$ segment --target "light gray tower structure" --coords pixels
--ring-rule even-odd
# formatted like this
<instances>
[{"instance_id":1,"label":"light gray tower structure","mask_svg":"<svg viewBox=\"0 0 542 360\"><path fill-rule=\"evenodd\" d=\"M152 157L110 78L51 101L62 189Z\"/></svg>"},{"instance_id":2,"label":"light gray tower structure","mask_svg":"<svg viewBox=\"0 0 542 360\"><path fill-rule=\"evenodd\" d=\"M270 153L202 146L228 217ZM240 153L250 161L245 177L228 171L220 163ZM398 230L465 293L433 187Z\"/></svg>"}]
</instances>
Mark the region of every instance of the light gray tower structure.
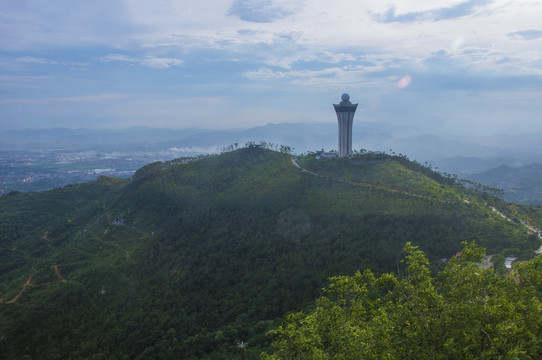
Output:
<instances>
[{"instance_id":1,"label":"light gray tower structure","mask_svg":"<svg viewBox=\"0 0 542 360\"><path fill-rule=\"evenodd\" d=\"M338 145L339 157L348 156L352 154L352 127L354 115L358 104L352 104L350 101L350 96L345 92L341 97L342 101L338 104L333 104L337 115L338 123Z\"/></svg>"}]
</instances>

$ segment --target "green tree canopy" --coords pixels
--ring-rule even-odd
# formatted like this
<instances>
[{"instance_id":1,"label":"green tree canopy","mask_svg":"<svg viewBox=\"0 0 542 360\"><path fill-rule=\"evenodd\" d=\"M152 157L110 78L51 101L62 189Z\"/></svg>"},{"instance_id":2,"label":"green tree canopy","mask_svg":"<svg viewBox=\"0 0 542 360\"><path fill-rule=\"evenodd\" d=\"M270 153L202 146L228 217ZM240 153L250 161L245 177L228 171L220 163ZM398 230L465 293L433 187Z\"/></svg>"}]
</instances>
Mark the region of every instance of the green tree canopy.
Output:
<instances>
[{"instance_id":1,"label":"green tree canopy","mask_svg":"<svg viewBox=\"0 0 542 360\"><path fill-rule=\"evenodd\" d=\"M431 276L427 259L422 251L408 243L404 248L407 274L401 278L388 274L376 277L369 270L350 276L334 277L313 311L306 313L296 313L286 317L282 325L271 333L275 338L274 345L277 350L273 355L263 354L264 359L536 359L542 358L542 306L541 302L542 276L542 257L537 258L517 266L509 276L500 276L491 269L482 269L476 264L481 260L484 250L473 243L467 245L459 258L451 260L444 270L435 277Z\"/></svg>"}]
</instances>

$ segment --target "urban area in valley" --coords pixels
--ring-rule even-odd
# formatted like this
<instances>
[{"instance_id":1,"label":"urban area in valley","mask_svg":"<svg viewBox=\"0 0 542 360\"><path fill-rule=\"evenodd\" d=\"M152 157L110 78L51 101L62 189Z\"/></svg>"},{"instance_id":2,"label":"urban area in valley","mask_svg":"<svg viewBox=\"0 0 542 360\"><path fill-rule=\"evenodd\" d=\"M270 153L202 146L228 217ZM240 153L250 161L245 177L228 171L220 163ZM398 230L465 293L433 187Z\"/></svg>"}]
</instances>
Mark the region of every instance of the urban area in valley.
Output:
<instances>
[{"instance_id":1,"label":"urban area in valley","mask_svg":"<svg viewBox=\"0 0 542 360\"><path fill-rule=\"evenodd\" d=\"M0 151L0 195L4 195L14 191L26 192L47 190L71 184L91 181L100 176L110 176L122 178L130 178L138 168L155 161L165 161L183 156L177 149L172 148L165 151L142 151L110 152L88 151L71 152L63 151L25 151L21 150L7 151Z\"/></svg>"}]
</instances>

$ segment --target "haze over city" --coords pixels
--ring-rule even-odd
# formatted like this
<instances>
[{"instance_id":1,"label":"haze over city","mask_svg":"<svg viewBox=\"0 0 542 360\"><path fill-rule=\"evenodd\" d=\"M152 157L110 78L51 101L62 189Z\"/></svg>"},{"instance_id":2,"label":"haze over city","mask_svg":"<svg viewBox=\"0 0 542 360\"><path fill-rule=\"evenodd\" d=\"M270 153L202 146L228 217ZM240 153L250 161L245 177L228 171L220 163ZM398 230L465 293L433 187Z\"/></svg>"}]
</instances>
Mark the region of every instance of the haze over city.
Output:
<instances>
[{"instance_id":1,"label":"haze over city","mask_svg":"<svg viewBox=\"0 0 542 360\"><path fill-rule=\"evenodd\" d=\"M243 128L281 122L323 123L336 121L330 103L338 101L341 93L347 92L359 106L354 126L367 122L399 124L426 132L444 132L481 135L540 132L542 105L542 3L534 1L512 2L503 0L387 1L302 1L262 0L206 1L107 1L77 2L4 1L0 13L0 118L0 131L34 128L122 128L141 126L182 129L194 127L212 129Z\"/></svg>"}]
</instances>

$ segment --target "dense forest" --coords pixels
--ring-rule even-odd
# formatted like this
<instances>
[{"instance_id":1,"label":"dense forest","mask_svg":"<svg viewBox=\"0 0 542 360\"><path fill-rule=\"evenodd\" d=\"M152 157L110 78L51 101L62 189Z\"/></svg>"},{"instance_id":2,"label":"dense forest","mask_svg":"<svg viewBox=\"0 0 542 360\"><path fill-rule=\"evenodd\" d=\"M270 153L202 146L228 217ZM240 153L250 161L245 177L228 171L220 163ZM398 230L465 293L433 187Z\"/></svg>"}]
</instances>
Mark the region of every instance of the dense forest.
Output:
<instances>
[{"instance_id":1,"label":"dense forest","mask_svg":"<svg viewBox=\"0 0 542 360\"><path fill-rule=\"evenodd\" d=\"M289 315L278 329L269 332L276 337L274 344L277 350L273 356L264 355L264 359L481 359L538 359L542 357L542 312L542 257L538 257L515 267L512 276L500 276L490 268L480 268L479 264L482 260L483 249L472 243L465 247L460 257L451 259L442 272L432 278L427 259L419 249L407 243L404 249L406 266L405 275L400 278L388 273L376 278L370 269L350 276L334 277L322 297L318 299L316 308L308 313L298 313Z\"/></svg>"},{"instance_id":2,"label":"dense forest","mask_svg":"<svg viewBox=\"0 0 542 360\"><path fill-rule=\"evenodd\" d=\"M272 353L270 331L276 329L287 312L311 309L330 276L349 276L368 269L375 274L404 274L409 265L402 262L405 243L410 242L424 252L431 270L437 271L462 248L462 242L474 242L486 248L489 254L513 255L529 260L541 244L532 227L542 227L542 210L504 202L490 192L465 187L452 177L439 174L402 156L359 154L347 159L319 159L309 153L294 160L285 147L281 153L253 143L245 147L211 156L154 163L139 169L131 180L102 177L96 181L38 193L12 193L0 199L0 355L5 358L48 359L258 359L263 351Z\"/></svg>"}]
</instances>

